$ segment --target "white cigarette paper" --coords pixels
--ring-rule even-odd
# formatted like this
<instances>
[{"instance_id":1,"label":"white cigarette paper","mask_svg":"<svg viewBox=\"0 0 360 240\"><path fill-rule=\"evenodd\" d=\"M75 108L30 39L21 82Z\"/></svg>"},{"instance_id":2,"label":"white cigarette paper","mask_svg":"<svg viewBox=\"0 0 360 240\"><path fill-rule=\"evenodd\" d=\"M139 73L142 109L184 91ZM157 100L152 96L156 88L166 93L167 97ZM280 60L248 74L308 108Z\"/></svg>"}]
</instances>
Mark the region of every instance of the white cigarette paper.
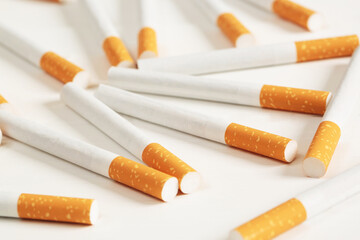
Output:
<instances>
[{"instance_id":1,"label":"white cigarette paper","mask_svg":"<svg viewBox=\"0 0 360 240\"><path fill-rule=\"evenodd\" d=\"M234 46L239 47L243 47L255 44L255 38L250 32L231 12L229 8L225 5L223 1L219 0L197 0L195 1L212 22L216 23L225 36L232 42Z\"/></svg>"},{"instance_id":2,"label":"white cigarette paper","mask_svg":"<svg viewBox=\"0 0 360 240\"><path fill-rule=\"evenodd\" d=\"M10 192L0 191L0 217L6 217L19 218L37 220L62 222L66 222L84 224L93 224L97 221L99 214L98 205L96 200L91 199L68 197L43 195L14 192Z\"/></svg>"},{"instance_id":3,"label":"white cigarette paper","mask_svg":"<svg viewBox=\"0 0 360 240\"><path fill-rule=\"evenodd\" d=\"M140 130L124 118L115 112L99 100L85 91L71 83L64 85L61 95L61 97L64 103L93 124L114 140L148 165L153 168L178 178L180 190L184 193L190 193L194 191L199 187L200 181L200 175L188 165L157 143L157 142L146 135ZM156 149L156 154L152 151Z\"/></svg>"},{"instance_id":4,"label":"white cigarette paper","mask_svg":"<svg viewBox=\"0 0 360 240\"><path fill-rule=\"evenodd\" d=\"M331 101L325 114L315 134L307 153L303 162L303 166L305 174L310 177L320 177L324 176L327 170L341 135L341 131L346 127L346 123L350 119L352 114L356 109L356 105L359 101L360 77L360 49L358 48L353 55L346 74L332 101Z\"/></svg>"},{"instance_id":5,"label":"white cigarette paper","mask_svg":"<svg viewBox=\"0 0 360 240\"><path fill-rule=\"evenodd\" d=\"M163 200L168 201L174 198L178 190L178 183L177 179L161 172L125 158L113 153L79 140L72 138L32 121L22 118L4 110L0 110L0 127L6 135L19 141L58 157L89 170L134 188L148 194ZM134 176L137 176L136 180Z\"/></svg>"},{"instance_id":6,"label":"white cigarette paper","mask_svg":"<svg viewBox=\"0 0 360 240\"><path fill-rule=\"evenodd\" d=\"M313 217L325 211L331 207L351 197L360 192L360 165L357 165L341 174L314 187L304 192L263 214L238 227L231 232L229 240L250 239L262 239L264 240L271 239Z\"/></svg>"},{"instance_id":7,"label":"white cigarette paper","mask_svg":"<svg viewBox=\"0 0 360 240\"><path fill-rule=\"evenodd\" d=\"M37 67L42 68L46 72L60 81L64 83L73 82L77 84L82 87L88 87L91 83L91 79L89 74L81 68L61 57L55 53L41 46L35 41L31 41L28 37L24 36L4 25L0 24L0 43L7 48Z\"/></svg>"},{"instance_id":8,"label":"white cigarette paper","mask_svg":"<svg viewBox=\"0 0 360 240\"><path fill-rule=\"evenodd\" d=\"M234 123L230 121L215 117L200 114L180 108L175 108L170 105L162 103L153 99L108 86L101 85L94 95L115 111L135 117L181 131L198 136L256 153L286 162L292 161L296 154L297 146L296 142L290 139L275 135Z\"/></svg>"},{"instance_id":9,"label":"white cigarette paper","mask_svg":"<svg viewBox=\"0 0 360 240\"><path fill-rule=\"evenodd\" d=\"M116 29L101 5L104 2L96 0L82 0L80 2L84 10L91 22L96 28L100 36L103 41L102 46L105 53L109 61L112 66L127 67L135 67L135 64L124 44L120 38L118 33Z\"/></svg>"},{"instance_id":10,"label":"white cigarette paper","mask_svg":"<svg viewBox=\"0 0 360 240\"><path fill-rule=\"evenodd\" d=\"M322 91L285 87L270 85L266 85L252 81L244 82L233 82L220 79L216 79L203 77L196 77L182 74L147 71L143 70L111 68L108 73L109 84L125 90L155 94L215 101L275 109L307 113L317 114L321 115L325 112L327 104L331 97L331 93Z\"/></svg>"},{"instance_id":11,"label":"white cigarette paper","mask_svg":"<svg viewBox=\"0 0 360 240\"><path fill-rule=\"evenodd\" d=\"M347 36L314 40L300 41L289 43L283 43L266 45L250 46L246 48L229 49L217 50L208 52L162 58L150 59L143 59L138 61L138 69L145 70L191 74L202 74L245 69L252 68L294 63L338 57L351 56L356 47L359 45L359 40L357 35Z\"/></svg>"}]
</instances>

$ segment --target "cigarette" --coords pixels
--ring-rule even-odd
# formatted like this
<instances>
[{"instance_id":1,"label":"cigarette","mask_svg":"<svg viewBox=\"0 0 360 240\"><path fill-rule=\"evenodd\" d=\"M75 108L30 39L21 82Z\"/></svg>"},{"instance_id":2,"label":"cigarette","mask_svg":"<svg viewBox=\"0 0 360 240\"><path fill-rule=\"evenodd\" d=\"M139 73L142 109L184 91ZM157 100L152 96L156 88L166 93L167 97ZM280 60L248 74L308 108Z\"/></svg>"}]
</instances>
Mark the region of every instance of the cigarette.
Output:
<instances>
[{"instance_id":1,"label":"cigarette","mask_svg":"<svg viewBox=\"0 0 360 240\"><path fill-rule=\"evenodd\" d=\"M211 116L204 115L181 108L175 108L172 106L143 96L105 85L101 85L94 95L115 111L138 118L143 120L161 125L204 138L225 144L251 152L262 155L285 162L290 162L295 158L297 147L296 141L280 136L255 129L228 121L224 119Z\"/></svg>"},{"instance_id":2,"label":"cigarette","mask_svg":"<svg viewBox=\"0 0 360 240\"><path fill-rule=\"evenodd\" d=\"M231 41L234 46L238 47L242 47L251 45L255 44L255 38L250 32L229 10L222 1L216 0L198 0L196 1L212 22L216 23L225 36Z\"/></svg>"},{"instance_id":3,"label":"cigarette","mask_svg":"<svg viewBox=\"0 0 360 240\"><path fill-rule=\"evenodd\" d=\"M359 78L360 80L360 72L359 68L360 60L360 52L359 48L354 54L345 76L333 99L330 103L316 132L303 162L303 168L306 175L310 177L321 177L325 175L340 138L342 129L344 130L346 123L351 117L352 112L356 109L355 103L359 101L358 89L360 88Z\"/></svg>"},{"instance_id":4,"label":"cigarette","mask_svg":"<svg viewBox=\"0 0 360 240\"><path fill-rule=\"evenodd\" d=\"M138 58L140 59L157 57L158 55L157 44L156 32L154 28L152 27L151 14L152 3L151 0L140 0L140 4L141 24L141 28L138 34Z\"/></svg>"},{"instance_id":5,"label":"cigarette","mask_svg":"<svg viewBox=\"0 0 360 240\"><path fill-rule=\"evenodd\" d=\"M20 218L25 219L73 223L86 224L90 225L95 224L99 216L99 213L97 201L92 199L79 198L33 194L13 192L8 192L0 191L0 216L5 217Z\"/></svg>"},{"instance_id":6,"label":"cigarette","mask_svg":"<svg viewBox=\"0 0 360 240\"><path fill-rule=\"evenodd\" d=\"M86 12L89 18L92 23L97 29L97 31L103 40L102 46L105 53L109 61L112 66L127 67L135 67L135 64L126 47L120 38L116 29L108 17L106 13L102 7L100 2L96 0L84 0L81 1L83 8Z\"/></svg>"},{"instance_id":7,"label":"cigarette","mask_svg":"<svg viewBox=\"0 0 360 240\"><path fill-rule=\"evenodd\" d=\"M174 198L178 191L178 183L177 179L159 171L113 153L57 132L40 124L15 115L7 111L0 110L0 127L5 135L38 149L58 157L72 163L121 183L164 201L168 201Z\"/></svg>"},{"instance_id":8,"label":"cigarette","mask_svg":"<svg viewBox=\"0 0 360 240\"><path fill-rule=\"evenodd\" d=\"M266 240L271 239L313 217L342 202L360 192L360 165L357 165L333 178L305 191L291 199L287 201L231 231L229 239L231 240L250 239L259 239Z\"/></svg>"},{"instance_id":9,"label":"cigarette","mask_svg":"<svg viewBox=\"0 0 360 240\"><path fill-rule=\"evenodd\" d=\"M0 25L0 43L24 59L36 66L41 68L50 75L54 77L60 81L64 83L73 82L83 87L87 87L91 83L91 79L89 74L81 68L70 62L64 58L53 52L48 50L41 45L26 38L26 36L23 36L3 25Z\"/></svg>"},{"instance_id":10,"label":"cigarette","mask_svg":"<svg viewBox=\"0 0 360 240\"><path fill-rule=\"evenodd\" d=\"M247 2L251 3L255 6L276 14L280 17L310 31L316 31L320 29L324 26L324 20L322 15L314 11L296 3L292 1L286 0L246 0Z\"/></svg>"},{"instance_id":11,"label":"cigarette","mask_svg":"<svg viewBox=\"0 0 360 240\"><path fill-rule=\"evenodd\" d=\"M284 43L256 46L250 46L246 48L242 48L217 50L209 52L163 58L143 59L138 61L138 67L142 70L149 70L165 72L171 72L189 74L202 74L243 69L276 65L296 63L340 57L351 56L356 47L359 45L359 40L357 35L351 35L349 36L344 36L331 38Z\"/></svg>"},{"instance_id":12,"label":"cigarette","mask_svg":"<svg viewBox=\"0 0 360 240\"><path fill-rule=\"evenodd\" d=\"M216 79L204 77L196 77L183 74L146 71L141 71L133 69L125 69L111 68L108 74L109 84L116 87L126 90L139 92L205 100L252 106L289 111L323 115L331 96L330 92L296 88L268 85L263 84L251 81L247 82L241 82L225 81L221 79Z\"/></svg>"},{"instance_id":13,"label":"cigarette","mask_svg":"<svg viewBox=\"0 0 360 240\"><path fill-rule=\"evenodd\" d=\"M200 176L198 172L154 140L149 137L127 120L115 112L99 100L82 89L70 83L64 86L61 94L61 98L66 105L93 124L126 149L149 166L177 178L179 182L179 188L184 193L190 193L194 191L199 187L200 181Z\"/></svg>"}]
</instances>

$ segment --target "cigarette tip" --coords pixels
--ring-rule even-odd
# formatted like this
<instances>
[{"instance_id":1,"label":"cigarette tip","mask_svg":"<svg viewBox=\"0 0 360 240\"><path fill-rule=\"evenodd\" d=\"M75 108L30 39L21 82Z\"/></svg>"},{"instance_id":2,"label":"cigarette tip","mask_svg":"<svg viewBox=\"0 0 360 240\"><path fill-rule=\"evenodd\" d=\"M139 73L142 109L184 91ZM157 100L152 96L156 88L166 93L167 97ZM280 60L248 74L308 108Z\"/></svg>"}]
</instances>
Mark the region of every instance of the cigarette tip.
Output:
<instances>
[{"instance_id":1,"label":"cigarette tip","mask_svg":"<svg viewBox=\"0 0 360 240\"><path fill-rule=\"evenodd\" d=\"M92 85L93 84L92 79L89 73L88 72L83 70L83 71L78 72L74 77L72 81L74 83L79 86L83 88L86 88Z\"/></svg>"},{"instance_id":2,"label":"cigarette tip","mask_svg":"<svg viewBox=\"0 0 360 240\"><path fill-rule=\"evenodd\" d=\"M325 24L324 18L322 14L318 13L313 13L309 18L307 22L307 26L308 30L312 32L317 31L323 28Z\"/></svg>"},{"instance_id":3,"label":"cigarette tip","mask_svg":"<svg viewBox=\"0 0 360 240\"><path fill-rule=\"evenodd\" d=\"M239 232L234 229L234 230L231 231L229 235L228 240L243 240L243 239Z\"/></svg>"},{"instance_id":4,"label":"cigarette tip","mask_svg":"<svg viewBox=\"0 0 360 240\"><path fill-rule=\"evenodd\" d=\"M330 91L326 99L326 107L330 101L332 97L332 93Z\"/></svg>"},{"instance_id":5,"label":"cigarette tip","mask_svg":"<svg viewBox=\"0 0 360 240\"><path fill-rule=\"evenodd\" d=\"M291 162L295 159L297 152L298 145L296 141L292 140L290 141L289 141L285 148L284 155L286 163L287 162Z\"/></svg>"},{"instance_id":6,"label":"cigarette tip","mask_svg":"<svg viewBox=\"0 0 360 240\"><path fill-rule=\"evenodd\" d=\"M132 61L125 60L120 62L119 62L117 66L115 67L130 68L135 68L136 66L134 62Z\"/></svg>"},{"instance_id":7,"label":"cigarette tip","mask_svg":"<svg viewBox=\"0 0 360 240\"><path fill-rule=\"evenodd\" d=\"M157 57L157 54L153 51L143 51L138 58L141 59L153 58Z\"/></svg>"},{"instance_id":8,"label":"cigarette tip","mask_svg":"<svg viewBox=\"0 0 360 240\"><path fill-rule=\"evenodd\" d=\"M170 177L165 183L162 189L161 195L161 199L165 202L166 202L170 201L174 199L178 192L178 188L179 186L177 178L173 177Z\"/></svg>"},{"instance_id":9,"label":"cigarette tip","mask_svg":"<svg viewBox=\"0 0 360 240\"><path fill-rule=\"evenodd\" d=\"M91 203L90 214L90 224L95 224L97 221L99 217L99 209L98 204L96 200L93 200L92 205Z\"/></svg>"},{"instance_id":10,"label":"cigarette tip","mask_svg":"<svg viewBox=\"0 0 360 240\"><path fill-rule=\"evenodd\" d=\"M306 176L313 178L319 178L324 176L326 172L326 167L324 163L324 162L317 158L313 157L307 157L309 158L305 158L303 162L303 169Z\"/></svg>"},{"instance_id":11,"label":"cigarette tip","mask_svg":"<svg viewBox=\"0 0 360 240\"><path fill-rule=\"evenodd\" d=\"M201 183L201 175L197 172L189 172L183 177L180 183L180 189L182 193L187 194L191 193L197 190L199 187Z\"/></svg>"},{"instance_id":12,"label":"cigarette tip","mask_svg":"<svg viewBox=\"0 0 360 240\"><path fill-rule=\"evenodd\" d=\"M246 33L239 36L236 40L235 45L237 48L242 47L246 47L251 46L256 44L256 41L254 36L250 33Z\"/></svg>"}]
</instances>

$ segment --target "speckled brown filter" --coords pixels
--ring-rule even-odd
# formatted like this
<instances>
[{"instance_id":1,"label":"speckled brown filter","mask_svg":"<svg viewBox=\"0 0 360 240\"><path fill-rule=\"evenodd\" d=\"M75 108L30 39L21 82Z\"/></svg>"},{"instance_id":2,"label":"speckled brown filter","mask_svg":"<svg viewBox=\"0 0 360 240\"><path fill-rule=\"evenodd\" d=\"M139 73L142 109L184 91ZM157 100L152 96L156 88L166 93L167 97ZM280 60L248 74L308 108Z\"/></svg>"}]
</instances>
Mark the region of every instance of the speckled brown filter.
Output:
<instances>
[{"instance_id":1,"label":"speckled brown filter","mask_svg":"<svg viewBox=\"0 0 360 240\"><path fill-rule=\"evenodd\" d=\"M4 103L8 103L8 102L0 93L0 104Z\"/></svg>"},{"instance_id":2,"label":"speckled brown filter","mask_svg":"<svg viewBox=\"0 0 360 240\"><path fill-rule=\"evenodd\" d=\"M28 194L22 193L19 198L17 205L18 214L20 218L42 220L52 221L67 222L87 224L92 224L90 220L90 212L91 206L94 200L90 199L75 198L54 196L40 195L32 194Z\"/></svg>"},{"instance_id":3,"label":"speckled brown filter","mask_svg":"<svg viewBox=\"0 0 360 240\"><path fill-rule=\"evenodd\" d=\"M162 190L166 181L172 177L164 173L131 160L119 156L112 161L109 168L109 177L114 180L148 194L157 198L162 199Z\"/></svg>"},{"instance_id":4,"label":"speckled brown filter","mask_svg":"<svg viewBox=\"0 0 360 240\"><path fill-rule=\"evenodd\" d=\"M65 83L73 81L74 77L81 71L83 71L83 69L70 62L56 54L52 52L47 52L41 57L40 64L41 68L52 76L56 78L62 82Z\"/></svg>"},{"instance_id":5,"label":"speckled brown filter","mask_svg":"<svg viewBox=\"0 0 360 240\"><path fill-rule=\"evenodd\" d=\"M221 30L228 38L235 46L236 44L237 38L243 34L250 34L249 30L232 14L230 13L224 13L220 15L219 15L217 19L217 24Z\"/></svg>"},{"instance_id":6,"label":"speckled brown filter","mask_svg":"<svg viewBox=\"0 0 360 240\"><path fill-rule=\"evenodd\" d=\"M322 39L305 41L301 41L295 42L296 47L297 51L297 62L302 62L316 60L331 58L340 57L351 56L356 48L359 46L359 39L357 35L351 35L347 36Z\"/></svg>"},{"instance_id":7,"label":"speckled brown filter","mask_svg":"<svg viewBox=\"0 0 360 240\"><path fill-rule=\"evenodd\" d=\"M179 180L179 184L181 184L181 181L186 174L190 172L195 172L195 170L161 145L157 143L150 143L143 151L142 156L142 160L149 166L163 172L175 177Z\"/></svg>"},{"instance_id":8,"label":"speckled brown filter","mask_svg":"<svg viewBox=\"0 0 360 240\"><path fill-rule=\"evenodd\" d=\"M236 228L236 231L240 233L244 240L266 240L271 239L305 221L307 217L306 211L303 205L300 201L295 198L292 198L286 202L257 217L254 219Z\"/></svg>"},{"instance_id":9,"label":"speckled brown filter","mask_svg":"<svg viewBox=\"0 0 360 240\"><path fill-rule=\"evenodd\" d=\"M103 48L109 61L112 66L116 66L122 62L124 61L128 61L132 63L134 62L128 51L120 38L114 36L110 36L105 39L103 43Z\"/></svg>"},{"instance_id":10,"label":"speckled brown filter","mask_svg":"<svg viewBox=\"0 0 360 240\"><path fill-rule=\"evenodd\" d=\"M238 148L259 154L279 160L286 162L285 157L285 149L287 145L291 140L291 139L248 127L234 123L231 123L227 128L225 134L225 140L226 144Z\"/></svg>"},{"instance_id":11,"label":"speckled brown filter","mask_svg":"<svg viewBox=\"0 0 360 240\"><path fill-rule=\"evenodd\" d=\"M315 134L307 153L305 158L315 158L320 160L324 165L326 170L327 169L335 150L341 135L341 131L339 126L335 123L330 121L324 121L320 123L320 124Z\"/></svg>"},{"instance_id":12,"label":"speckled brown filter","mask_svg":"<svg viewBox=\"0 0 360 240\"><path fill-rule=\"evenodd\" d=\"M326 108L327 104L327 100L330 93L325 91L320 91L303 89L286 87L275 86L269 85L264 85L261 90L260 95L260 103L262 107L267 108L298 112L315 114L322 115L325 113Z\"/></svg>"},{"instance_id":13,"label":"speckled brown filter","mask_svg":"<svg viewBox=\"0 0 360 240\"><path fill-rule=\"evenodd\" d=\"M148 51L155 53L155 55L158 55L157 44L156 34L155 30L149 27L144 27L139 31L138 38L138 57L140 57L143 52Z\"/></svg>"},{"instance_id":14,"label":"speckled brown filter","mask_svg":"<svg viewBox=\"0 0 360 240\"><path fill-rule=\"evenodd\" d=\"M275 0L273 3L273 12L280 16L281 17L298 25L304 28L309 30L308 25L308 18L315 13L314 11L288 0Z\"/></svg>"}]
</instances>

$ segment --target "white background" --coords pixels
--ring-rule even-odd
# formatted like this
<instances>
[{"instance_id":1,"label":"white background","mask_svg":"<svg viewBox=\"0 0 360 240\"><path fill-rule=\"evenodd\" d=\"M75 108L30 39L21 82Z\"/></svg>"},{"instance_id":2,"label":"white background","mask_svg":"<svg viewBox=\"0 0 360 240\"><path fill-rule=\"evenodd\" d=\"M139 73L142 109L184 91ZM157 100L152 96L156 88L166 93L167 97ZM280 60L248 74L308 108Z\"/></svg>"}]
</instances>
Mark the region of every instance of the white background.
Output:
<instances>
[{"instance_id":1,"label":"white background","mask_svg":"<svg viewBox=\"0 0 360 240\"><path fill-rule=\"evenodd\" d=\"M301 163L321 118L317 116L195 100L152 96L172 104L212 115L219 115L239 123L295 139L299 144L299 152L295 161L289 165L132 118L127 118L146 133L155 137L165 146L200 172L204 181L200 190L190 195L179 195L173 202L165 203L11 139L5 138L0 150L0 190L94 198L99 201L101 216L97 224L93 226L0 218L0 239L195 239L225 239L230 230L310 187L338 174L360 162L358 143L360 113L356 110L343 134L326 176L322 179L312 179L304 177ZM63 5L37 0L0 0L0 21L8 25L88 70L99 80L106 80L106 73L109 65L101 49L100 42L87 24L76 4ZM29 64L0 45L0 92L25 116L67 134L133 159L135 158L93 126L59 101L59 94L62 84L39 69ZM327 20L327 28L315 33L310 33L271 14L234 0L228 0L229 5L246 26L254 33L260 44L300 40L360 32L359 1L355 0L304 0L300 2L323 13ZM233 47L212 22L207 19L191 1L179 0L166 1L153 0L153 22L157 28L160 56L168 56ZM329 60L217 74L211 76L235 81L250 80L279 85L331 91L335 91L346 71L349 58ZM359 194L282 235L277 239L359 239L360 209L360 195ZM103 0L106 9L119 30L132 55L136 55L136 37L139 27L137 0Z\"/></svg>"}]
</instances>

